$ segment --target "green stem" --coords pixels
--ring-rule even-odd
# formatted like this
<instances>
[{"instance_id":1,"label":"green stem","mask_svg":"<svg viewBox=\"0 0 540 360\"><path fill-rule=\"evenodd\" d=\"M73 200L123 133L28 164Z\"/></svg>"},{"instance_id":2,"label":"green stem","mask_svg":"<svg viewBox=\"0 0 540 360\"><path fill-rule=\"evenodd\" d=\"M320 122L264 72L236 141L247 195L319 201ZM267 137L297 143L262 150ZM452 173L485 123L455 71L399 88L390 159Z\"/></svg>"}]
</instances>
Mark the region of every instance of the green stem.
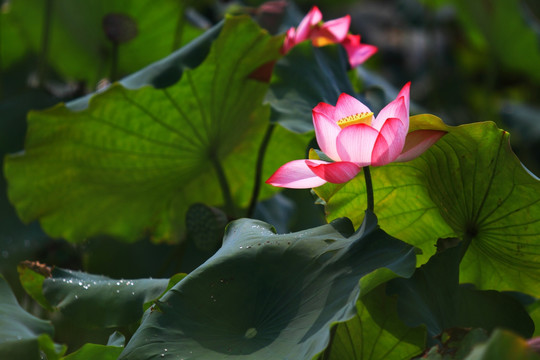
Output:
<instances>
[{"instance_id":1,"label":"green stem","mask_svg":"<svg viewBox=\"0 0 540 360\"><path fill-rule=\"evenodd\" d=\"M235 209L230 190L230 187L223 168L220 162L215 154L211 154L210 159L214 167L222 192L224 203L224 209L229 217L234 217L235 213Z\"/></svg>"},{"instance_id":2,"label":"green stem","mask_svg":"<svg viewBox=\"0 0 540 360\"><path fill-rule=\"evenodd\" d=\"M47 62L50 43L50 27L52 14L53 0L45 0L45 9L44 14L42 31L41 46L40 53L38 61L38 72L37 77L38 83L38 87L42 87L44 85L47 66Z\"/></svg>"},{"instance_id":3,"label":"green stem","mask_svg":"<svg viewBox=\"0 0 540 360\"><path fill-rule=\"evenodd\" d=\"M185 10L187 6L184 1L180 1L180 8L174 35L172 50L173 51L177 50L181 45L183 35L184 25L185 21L184 20L185 13Z\"/></svg>"},{"instance_id":4,"label":"green stem","mask_svg":"<svg viewBox=\"0 0 540 360\"><path fill-rule=\"evenodd\" d=\"M258 200L259 193L260 193L262 173L263 167L264 157L269 143L272 135L275 128L275 124L270 123L268 126L265 134L259 148L256 166L254 184L253 190L249 206L248 205L247 216L249 218L253 216Z\"/></svg>"},{"instance_id":5,"label":"green stem","mask_svg":"<svg viewBox=\"0 0 540 360\"><path fill-rule=\"evenodd\" d=\"M373 189L371 175L369 166L368 166L363 167L363 168L366 185L367 203L367 209L374 213L374 202Z\"/></svg>"}]
</instances>

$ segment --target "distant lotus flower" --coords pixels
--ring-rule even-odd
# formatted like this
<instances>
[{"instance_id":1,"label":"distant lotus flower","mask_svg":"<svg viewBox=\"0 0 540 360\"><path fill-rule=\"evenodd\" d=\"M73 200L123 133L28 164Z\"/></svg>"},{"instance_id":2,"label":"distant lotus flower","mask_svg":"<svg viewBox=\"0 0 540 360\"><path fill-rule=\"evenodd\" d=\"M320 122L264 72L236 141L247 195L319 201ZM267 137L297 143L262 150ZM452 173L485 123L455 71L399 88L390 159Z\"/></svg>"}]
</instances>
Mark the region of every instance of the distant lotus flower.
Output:
<instances>
[{"instance_id":1,"label":"distant lotus flower","mask_svg":"<svg viewBox=\"0 0 540 360\"><path fill-rule=\"evenodd\" d=\"M355 98L346 94L341 94L335 107L325 103L319 103L312 111L316 137L320 148L331 161L305 159L292 161L281 166L266 182L275 186L291 188L311 188L320 186L327 182L336 183L344 183L355 177L364 166L381 166L395 161L402 162L412 160L420 155L444 135L446 131L430 130L417 130L408 134L409 124L409 96L410 82L403 87L396 99L382 109L375 118L370 109Z\"/></svg>"},{"instance_id":2,"label":"distant lotus flower","mask_svg":"<svg viewBox=\"0 0 540 360\"><path fill-rule=\"evenodd\" d=\"M351 19L349 15L326 22L322 22L322 14L318 8L314 6L301 22L297 28L291 28L287 31L282 50L283 53L287 53L292 48L299 43L307 40L311 40L313 46L321 47L326 45L340 43L344 46L347 52L351 66L354 67L361 64L378 50L375 46L360 43L360 36L348 34Z\"/></svg>"},{"instance_id":3,"label":"distant lotus flower","mask_svg":"<svg viewBox=\"0 0 540 360\"><path fill-rule=\"evenodd\" d=\"M360 35L356 35L348 34L345 38L341 43L344 47L348 55L349 62L351 67L355 67L363 63L370 57L377 52L377 47L373 46L374 45L362 44L360 42Z\"/></svg>"}]
</instances>

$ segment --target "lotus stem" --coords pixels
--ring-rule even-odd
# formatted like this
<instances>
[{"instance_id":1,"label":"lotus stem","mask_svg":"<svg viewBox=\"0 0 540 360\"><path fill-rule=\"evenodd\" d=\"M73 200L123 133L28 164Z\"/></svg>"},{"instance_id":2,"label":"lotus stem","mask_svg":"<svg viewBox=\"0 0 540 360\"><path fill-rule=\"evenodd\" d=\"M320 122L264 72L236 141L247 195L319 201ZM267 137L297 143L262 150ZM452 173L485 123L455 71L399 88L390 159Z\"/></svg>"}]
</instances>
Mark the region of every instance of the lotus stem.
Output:
<instances>
[{"instance_id":1,"label":"lotus stem","mask_svg":"<svg viewBox=\"0 0 540 360\"><path fill-rule=\"evenodd\" d=\"M363 167L363 168L366 185L367 205L367 210L369 210L374 213L374 202L373 189L371 175L369 166L368 166Z\"/></svg>"},{"instance_id":2,"label":"lotus stem","mask_svg":"<svg viewBox=\"0 0 540 360\"><path fill-rule=\"evenodd\" d=\"M174 51L180 48L182 41L183 34L185 25L184 26L185 20L185 14L186 6L185 1L180 1L179 4L180 7L178 16L177 20L176 29L174 35L173 43L172 47L172 51Z\"/></svg>"},{"instance_id":3,"label":"lotus stem","mask_svg":"<svg viewBox=\"0 0 540 360\"><path fill-rule=\"evenodd\" d=\"M48 60L48 56L50 44L50 32L52 12L53 0L45 0L45 9L43 19L42 31L41 38L41 47L39 56L38 60L37 79L38 83L38 87L43 87L45 80Z\"/></svg>"},{"instance_id":4,"label":"lotus stem","mask_svg":"<svg viewBox=\"0 0 540 360\"><path fill-rule=\"evenodd\" d=\"M270 140L274 129L275 129L275 124L271 123L268 126L265 134L259 148L256 166L254 184L253 190L247 212L247 217L250 218L253 216L258 200L259 193L260 193L262 173L263 167L264 157Z\"/></svg>"},{"instance_id":5,"label":"lotus stem","mask_svg":"<svg viewBox=\"0 0 540 360\"><path fill-rule=\"evenodd\" d=\"M223 168L219 160L215 154L211 154L210 159L212 163L218 179L222 192L224 203L224 209L229 217L234 217L235 213L235 208L230 189L230 187Z\"/></svg>"}]
</instances>

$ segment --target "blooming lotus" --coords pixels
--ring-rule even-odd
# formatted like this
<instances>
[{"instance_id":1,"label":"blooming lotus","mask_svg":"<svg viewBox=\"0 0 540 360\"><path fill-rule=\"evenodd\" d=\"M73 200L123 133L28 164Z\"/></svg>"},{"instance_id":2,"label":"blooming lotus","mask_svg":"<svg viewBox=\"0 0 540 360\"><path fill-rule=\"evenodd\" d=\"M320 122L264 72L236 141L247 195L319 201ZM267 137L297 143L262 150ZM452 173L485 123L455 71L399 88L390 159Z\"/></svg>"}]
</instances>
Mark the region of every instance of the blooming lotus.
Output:
<instances>
[{"instance_id":1,"label":"blooming lotus","mask_svg":"<svg viewBox=\"0 0 540 360\"><path fill-rule=\"evenodd\" d=\"M341 43L347 52L350 65L354 67L361 64L378 50L375 46L360 43L360 36L356 35L348 34L351 19L349 15L322 23L322 14L318 8L314 6L301 22L297 28L291 28L287 31L282 50L283 53L287 53L294 46L299 43L310 39L313 45L319 47L331 44Z\"/></svg>"},{"instance_id":2,"label":"blooming lotus","mask_svg":"<svg viewBox=\"0 0 540 360\"><path fill-rule=\"evenodd\" d=\"M436 130L418 130L408 133L409 125L409 96L410 82L404 86L395 99L382 109L376 117L368 107L355 98L344 93L340 95L335 107L325 103L319 103L312 111L315 134L320 148L329 161L308 159L291 161L280 167L266 182L275 186L291 188L311 188L321 186L327 182L336 183L343 183L352 179L366 166L381 166L393 162L404 162L416 158L443 136L447 132Z\"/></svg>"}]
</instances>

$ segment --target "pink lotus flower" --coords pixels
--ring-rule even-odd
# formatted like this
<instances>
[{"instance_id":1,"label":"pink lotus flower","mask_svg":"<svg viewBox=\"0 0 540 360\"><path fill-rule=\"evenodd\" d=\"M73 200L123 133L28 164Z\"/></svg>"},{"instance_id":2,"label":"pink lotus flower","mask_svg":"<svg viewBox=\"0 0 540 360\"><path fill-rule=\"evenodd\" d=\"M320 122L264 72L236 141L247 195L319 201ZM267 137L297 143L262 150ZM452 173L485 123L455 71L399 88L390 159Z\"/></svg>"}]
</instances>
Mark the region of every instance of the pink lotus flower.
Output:
<instances>
[{"instance_id":1,"label":"pink lotus flower","mask_svg":"<svg viewBox=\"0 0 540 360\"><path fill-rule=\"evenodd\" d=\"M320 47L331 44L340 43L346 48L350 64L353 68L361 64L378 50L375 46L360 43L360 36L348 34L351 19L349 15L322 23L322 14L318 8L314 6L301 22L297 28L290 28L287 32L282 49L282 53L286 53L297 44L310 39L314 46Z\"/></svg>"},{"instance_id":2,"label":"pink lotus flower","mask_svg":"<svg viewBox=\"0 0 540 360\"><path fill-rule=\"evenodd\" d=\"M336 183L344 183L355 177L364 166L381 166L395 161L400 162L410 161L420 155L443 136L447 132L436 130L418 130L408 133L409 125L409 96L410 82L403 87L396 99L382 109L375 118L370 109L355 98L344 93L340 95L335 107L325 103L319 103L312 111L315 133L320 148L331 161L306 159L292 161L281 166L266 182L274 186L292 188L311 188L321 186L327 182Z\"/></svg>"}]
</instances>

